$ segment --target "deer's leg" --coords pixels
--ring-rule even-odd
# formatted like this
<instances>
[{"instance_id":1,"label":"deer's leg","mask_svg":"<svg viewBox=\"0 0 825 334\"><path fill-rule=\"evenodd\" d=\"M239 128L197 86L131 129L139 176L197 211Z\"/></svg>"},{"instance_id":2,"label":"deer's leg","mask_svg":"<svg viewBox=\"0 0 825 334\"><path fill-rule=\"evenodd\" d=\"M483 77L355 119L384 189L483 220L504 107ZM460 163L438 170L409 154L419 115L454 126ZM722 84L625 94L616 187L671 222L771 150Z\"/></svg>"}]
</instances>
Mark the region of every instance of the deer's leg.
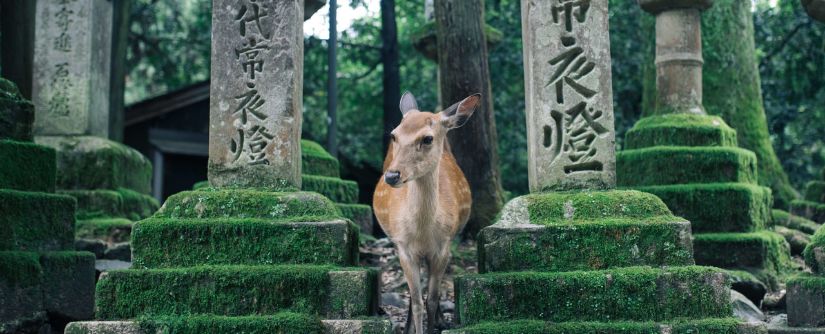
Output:
<instances>
[{"instance_id":1,"label":"deer's leg","mask_svg":"<svg viewBox=\"0 0 825 334\"><path fill-rule=\"evenodd\" d=\"M420 264L418 258L410 255L406 250L399 248L399 261L403 270L404 275L408 285L410 296L410 303L409 307L412 314L412 321L411 325L408 319L408 327L404 330L408 333L423 334L423 318L424 306L422 296L420 277ZM414 327L415 331L410 331L411 327Z\"/></svg>"},{"instance_id":2,"label":"deer's leg","mask_svg":"<svg viewBox=\"0 0 825 334\"><path fill-rule=\"evenodd\" d=\"M438 253L429 255L427 260L429 271L427 310L428 324L427 329L428 333L433 333L435 328L442 328L444 324L443 315L440 309L440 295L439 291L441 282L450 259L449 245L441 249Z\"/></svg>"}]
</instances>

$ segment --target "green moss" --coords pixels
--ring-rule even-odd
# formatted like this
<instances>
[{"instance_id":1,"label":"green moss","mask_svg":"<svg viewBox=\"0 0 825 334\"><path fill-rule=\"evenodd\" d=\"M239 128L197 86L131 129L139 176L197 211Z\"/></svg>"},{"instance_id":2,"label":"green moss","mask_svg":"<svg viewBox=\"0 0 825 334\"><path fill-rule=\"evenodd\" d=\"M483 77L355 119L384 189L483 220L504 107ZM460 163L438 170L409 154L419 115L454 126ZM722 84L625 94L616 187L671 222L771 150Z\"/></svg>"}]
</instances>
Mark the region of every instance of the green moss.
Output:
<instances>
[{"instance_id":1,"label":"green moss","mask_svg":"<svg viewBox=\"0 0 825 334\"><path fill-rule=\"evenodd\" d=\"M791 278L787 281L787 285L790 291L791 286L799 286L803 288L808 290L821 291L825 291L825 277L809 275L810 274L801 274Z\"/></svg>"},{"instance_id":2,"label":"green moss","mask_svg":"<svg viewBox=\"0 0 825 334\"><path fill-rule=\"evenodd\" d=\"M621 186L642 186L695 183L720 183L727 182L756 183L756 156L751 152L739 148L729 147L692 147L658 146L648 148L624 151L617 153L617 184Z\"/></svg>"},{"instance_id":3,"label":"green moss","mask_svg":"<svg viewBox=\"0 0 825 334\"><path fill-rule=\"evenodd\" d=\"M529 227L509 227L503 228L496 225L484 229L480 232L478 242L479 272L529 271L558 271L591 270L644 265L656 266L673 265L693 265L693 251L690 238L690 224L684 220L673 216L658 216L650 218L635 218L605 219L590 223L586 223L547 225L541 228Z\"/></svg>"},{"instance_id":4,"label":"green moss","mask_svg":"<svg viewBox=\"0 0 825 334\"><path fill-rule=\"evenodd\" d=\"M806 187L804 200L812 202L822 203L825 204L825 181L811 181L807 183Z\"/></svg>"},{"instance_id":5,"label":"green moss","mask_svg":"<svg viewBox=\"0 0 825 334\"><path fill-rule=\"evenodd\" d=\"M785 211L774 209L772 211L773 224L800 231L807 234L815 234L821 225L802 217L791 214Z\"/></svg>"},{"instance_id":6,"label":"green moss","mask_svg":"<svg viewBox=\"0 0 825 334\"><path fill-rule=\"evenodd\" d=\"M369 315L369 304L356 305L365 295L374 293L367 290L368 279L377 277L377 273L362 269L346 269L329 266L290 265L267 265L263 266L203 266L188 268L110 271L97 283L96 305L97 317L103 319L115 319L132 318L143 315L148 316L198 314L209 314L229 316L258 315L269 315L284 311L290 311L310 314L352 317ZM369 273L359 285L363 287L358 295L336 296L339 300L349 298L353 307L347 310L330 308L331 287L335 278L330 272L343 270Z\"/></svg>"},{"instance_id":7,"label":"green moss","mask_svg":"<svg viewBox=\"0 0 825 334\"><path fill-rule=\"evenodd\" d=\"M682 113L674 114L658 115L642 118L626 133L625 149L636 149L655 146L720 146L733 147L737 146L736 137L736 131L729 127L720 117Z\"/></svg>"},{"instance_id":8,"label":"green moss","mask_svg":"<svg viewBox=\"0 0 825 334\"><path fill-rule=\"evenodd\" d=\"M302 190L320 193L335 202L340 203L357 203L359 190L356 182L337 178L313 175L302 175Z\"/></svg>"},{"instance_id":9,"label":"green moss","mask_svg":"<svg viewBox=\"0 0 825 334\"><path fill-rule=\"evenodd\" d=\"M814 273L825 274L825 229L821 228L811 237L811 241L803 252L803 257L806 263Z\"/></svg>"},{"instance_id":10,"label":"green moss","mask_svg":"<svg viewBox=\"0 0 825 334\"><path fill-rule=\"evenodd\" d=\"M32 127L34 120L34 108L33 104L22 96L14 83L6 79L0 78L0 139L7 139L25 141L31 141L33 136Z\"/></svg>"},{"instance_id":11,"label":"green moss","mask_svg":"<svg viewBox=\"0 0 825 334\"><path fill-rule=\"evenodd\" d=\"M0 251L0 283L5 283L12 286L17 286L28 287L37 285L41 282L42 270L39 259L40 257L39 253L33 252L7 251Z\"/></svg>"},{"instance_id":12,"label":"green moss","mask_svg":"<svg viewBox=\"0 0 825 334\"><path fill-rule=\"evenodd\" d=\"M780 273L790 268L790 247L782 236L773 232L762 231L751 233L718 233L694 234L694 257L697 264L726 268L767 270L774 273Z\"/></svg>"},{"instance_id":13,"label":"green moss","mask_svg":"<svg viewBox=\"0 0 825 334\"><path fill-rule=\"evenodd\" d=\"M328 199L311 192L274 192L252 189L215 189L209 188L204 190L183 192L170 196L155 216L159 218L252 218L273 219L288 218L306 221L323 221L333 217L342 217L339 209Z\"/></svg>"},{"instance_id":14,"label":"green moss","mask_svg":"<svg viewBox=\"0 0 825 334\"><path fill-rule=\"evenodd\" d=\"M46 311L54 312L78 319L85 319L93 316L94 293L95 287L95 254L88 252L62 251L60 252L48 252L42 253L40 259L43 270L42 287Z\"/></svg>"},{"instance_id":15,"label":"green moss","mask_svg":"<svg viewBox=\"0 0 825 334\"><path fill-rule=\"evenodd\" d=\"M120 218L97 218L88 220L78 220L75 226L75 237L78 239L100 239L116 243L129 241L133 224L131 220Z\"/></svg>"},{"instance_id":16,"label":"green moss","mask_svg":"<svg viewBox=\"0 0 825 334\"><path fill-rule=\"evenodd\" d=\"M268 219L244 219L220 218L204 220L187 219L151 218L135 223L132 235L132 250L134 266L140 268L180 267L208 264L317 264L357 265L358 260L357 239L357 227L344 220L315 223L308 223L298 219L290 218L278 220Z\"/></svg>"},{"instance_id":17,"label":"green moss","mask_svg":"<svg viewBox=\"0 0 825 334\"><path fill-rule=\"evenodd\" d=\"M632 322L622 321L600 322L575 322L551 323L535 320L518 320L507 322L486 322L456 330L450 330L450 334L554 334L583 333L614 334L658 334L663 333L663 327L670 329L666 333L677 334L693 334L700 333L723 334L742 334L743 323L733 318L720 318L718 319L707 319L688 321L677 321L661 323L649 322Z\"/></svg>"},{"instance_id":18,"label":"green moss","mask_svg":"<svg viewBox=\"0 0 825 334\"><path fill-rule=\"evenodd\" d=\"M69 196L32 192L25 192L13 190L0 190L0 244L0 250L42 251L72 249L74 245L74 218L75 200Z\"/></svg>"},{"instance_id":19,"label":"green moss","mask_svg":"<svg viewBox=\"0 0 825 334\"><path fill-rule=\"evenodd\" d=\"M530 223L542 225L564 224L595 221L607 218L646 218L671 215L670 211L661 200L650 194L637 191L625 190L608 191L561 192L537 193L526 195L520 198L526 200Z\"/></svg>"},{"instance_id":20,"label":"green moss","mask_svg":"<svg viewBox=\"0 0 825 334\"><path fill-rule=\"evenodd\" d=\"M210 187L209 181L207 180L203 181L201 181L197 182L193 185L192 190L200 190L205 189Z\"/></svg>"},{"instance_id":21,"label":"green moss","mask_svg":"<svg viewBox=\"0 0 825 334\"><path fill-rule=\"evenodd\" d=\"M54 149L32 143L6 140L0 140L0 189L10 189L26 191L54 192L56 179L56 157Z\"/></svg>"},{"instance_id":22,"label":"green moss","mask_svg":"<svg viewBox=\"0 0 825 334\"><path fill-rule=\"evenodd\" d=\"M233 317L202 315L193 315L182 317L163 316L159 317L142 317L137 320L143 333L173 333L180 334L223 333L265 334L274 333L305 333L309 334L316 333L324 333L322 324L318 316L289 312L283 312L268 316L251 316Z\"/></svg>"},{"instance_id":23,"label":"green moss","mask_svg":"<svg viewBox=\"0 0 825 334\"><path fill-rule=\"evenodd\" d=\"M115 190L64 190L59 192L71 196L77 199L78 205L78 209L76 215L79 220L113 217L126 218L132 220L139 220L151 216L159 207L159 203L153 197L124 188L120 188Z\"/></svg>"},{"instance_id":24,"label":"green moss","mask_svg":"<svg viewBox=\"0 0 825 334\"><path fill-rule=\"evenodd\" d=\"M456 310L460 323L469 325L485 321L502 321L520 319L530 319L556 322L573 321L659 321L677 318L694 319L729 316L732 311L729 302L729 286L725 274L716 268L690 266L662 269L647 267L632 267L602 271L499 273L460 276L455 278L457 303Z\"/></svg>"},{"instance_id":25,"label":"green moss","mask_svg":"<svg viewBox=\"0 0 825 334\"><path fill-rule=\"evenodd\" d=\"M798 216L804 217L813 221L820 224L825 223L825 204L801 200L795 200L791 202L791 213Z\"/></svg>"},{"instance_id":26,"label":"green moss","mask_svg":"<svg viewBox=\"0 0 825 334\"><path fill-rule=\"evenodd\" d=\"M338 161L333 157L319 144L315 142L307 140L301 140L302 158L302 173L305 175L315 175L333 177L340 177Z\"/></svg>"},{"instance_id":27,"label":"green moss","mask_svg":"<svg viewBox=\"0 0 825 334\"><path fill-rule=\"evenodd\" d=\"M373 225L373 216L372 209L369 205L359 204L341 204L336 204L341 211L343 216L356 224L360 229L361 233L371 234Z\"/></svg>"},{"instance_id":28,"label":"green moss","mask_svg":"<svg viewBox=\"0 0 825 334\"><path fill-rule=\"evenodd\" d=\"M719 232L753 232L762 230L767 227L770 221L771 193L769 188L743 183L708 183L704 184L687 184L639 187L634 188L638 190L651 193L659 197L674 213L690 221L694 233Z\"/></svg>"}]
</instances>

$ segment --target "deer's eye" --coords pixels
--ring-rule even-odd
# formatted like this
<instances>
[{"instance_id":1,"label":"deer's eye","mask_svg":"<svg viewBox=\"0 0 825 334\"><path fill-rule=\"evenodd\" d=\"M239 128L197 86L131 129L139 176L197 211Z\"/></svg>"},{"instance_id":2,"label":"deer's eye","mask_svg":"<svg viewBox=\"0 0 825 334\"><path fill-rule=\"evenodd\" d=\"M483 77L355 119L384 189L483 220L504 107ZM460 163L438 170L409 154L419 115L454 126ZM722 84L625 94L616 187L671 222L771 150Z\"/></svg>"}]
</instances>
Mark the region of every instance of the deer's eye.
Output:
<instances>
[{"instance_id":1,"label":"deer's eye","mask_svg":"<svg viewBox=\"0 0 825 334\"><path fill-rule=\"evenodd\" d=\"M432 136L425 136L424 138L423 136L422 142L424 145L428 145L432 144L433 138Z\"/></svg>"}]
</instances>

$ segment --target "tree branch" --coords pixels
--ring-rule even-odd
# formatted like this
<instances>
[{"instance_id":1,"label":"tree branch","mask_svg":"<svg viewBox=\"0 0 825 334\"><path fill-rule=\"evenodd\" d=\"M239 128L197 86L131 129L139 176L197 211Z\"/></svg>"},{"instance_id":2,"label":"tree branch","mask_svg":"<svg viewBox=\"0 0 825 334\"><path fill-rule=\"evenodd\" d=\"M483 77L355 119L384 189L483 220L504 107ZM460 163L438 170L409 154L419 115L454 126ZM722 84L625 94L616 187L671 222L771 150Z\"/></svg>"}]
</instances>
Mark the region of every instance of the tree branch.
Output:
<instances>
[{"instance_id":1,"label":"tree branch","mask_svg":"<svg viewBox=\"0 0 825 334\"><path fill-rule=\"evenodd\" d=\"M760 62L759 67L761 68L766 67L771 58L772 58L782 51L792 39L803 27L810 26L811 22L810 17L803 22L797 24L783 39L778 46L764 57Z\"/></svg>"}]
</instances>

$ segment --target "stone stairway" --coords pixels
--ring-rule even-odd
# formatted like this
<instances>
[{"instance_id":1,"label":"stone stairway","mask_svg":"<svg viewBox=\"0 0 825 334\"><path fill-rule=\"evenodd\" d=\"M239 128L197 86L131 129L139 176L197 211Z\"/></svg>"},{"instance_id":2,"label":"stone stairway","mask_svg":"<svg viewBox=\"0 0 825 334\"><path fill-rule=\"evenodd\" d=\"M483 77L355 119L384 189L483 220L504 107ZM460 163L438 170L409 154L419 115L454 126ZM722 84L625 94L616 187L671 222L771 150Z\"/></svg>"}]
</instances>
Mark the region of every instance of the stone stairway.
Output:
<instances>
[{"instance_id":1,"label":"stone stairway","mask_svg":"<svg viewBox=\"0 0 825 334\"><path fill-rule=\"evenodd\" d=\"M574 191L554 193L535 193L514 199L506 205L497 223L482 230L479 236L479 274L456 277L456 311L458 320L463 327L450 333L766 333L763 326L742 323L733 318L730 302L729 279L724 270L693 265L690 222L674 215L655 195L634 191L614 190L609 191Z\"/></svg>"},{"instance_id":2,"label":"stone stairway","mask_svg":"<svg viewBox=\"0 0 825 334\"><path fill-rule=\"evenodd\" d=\"M0 162L0 242L0 333L49 333L60 330L68 321L89 319L93 317L94 263L95 259L92 253L74 251L75 208L77 203L72 197L55 193L56 167L56 155L53 149L32 143L33 106L29 101L23 100L16 86L0 77Z\"/></svg>"},{"instance_id":3,"label":"stone stairway","mask_svg":"<svg viewBox=\"0 0 825 334\"><path fill-rule=\"evenodd\" d=\"M378 270L355 267L358 262L358 235L356 226L341 215L334 203L320 195L308 192L276 192L264 190L204 188L172 195L156 214L135 224L132 235L133 268L103 273L97 286L96 303L97 316L102 322L71 323L66 333L118 333L129 327L140 333L153 333L156 328L188 332L209 327L210 332L243 332L336 333L385 333L391 328L388 321L374 317L378 307Z\"/></svg>"},{"instance_id":4,"label":"stone stairway","mask_svg":"<svg viewBox=\"0 0 825 334\"><path fill-rule=\"evenodd\" d=\"M736 132L717 116L677 113L652 116L641 119L626 135L626 149L617 155L617 181L620 186L655 194L676 214L690 220L694 234L694 257L697 264L748 271L773 288L777 287L778 278L790 265L789 246L782 236L768 229L771 224L771 190L757 184L756 155L737 146Z\"/></svg>"}]
</instances>

